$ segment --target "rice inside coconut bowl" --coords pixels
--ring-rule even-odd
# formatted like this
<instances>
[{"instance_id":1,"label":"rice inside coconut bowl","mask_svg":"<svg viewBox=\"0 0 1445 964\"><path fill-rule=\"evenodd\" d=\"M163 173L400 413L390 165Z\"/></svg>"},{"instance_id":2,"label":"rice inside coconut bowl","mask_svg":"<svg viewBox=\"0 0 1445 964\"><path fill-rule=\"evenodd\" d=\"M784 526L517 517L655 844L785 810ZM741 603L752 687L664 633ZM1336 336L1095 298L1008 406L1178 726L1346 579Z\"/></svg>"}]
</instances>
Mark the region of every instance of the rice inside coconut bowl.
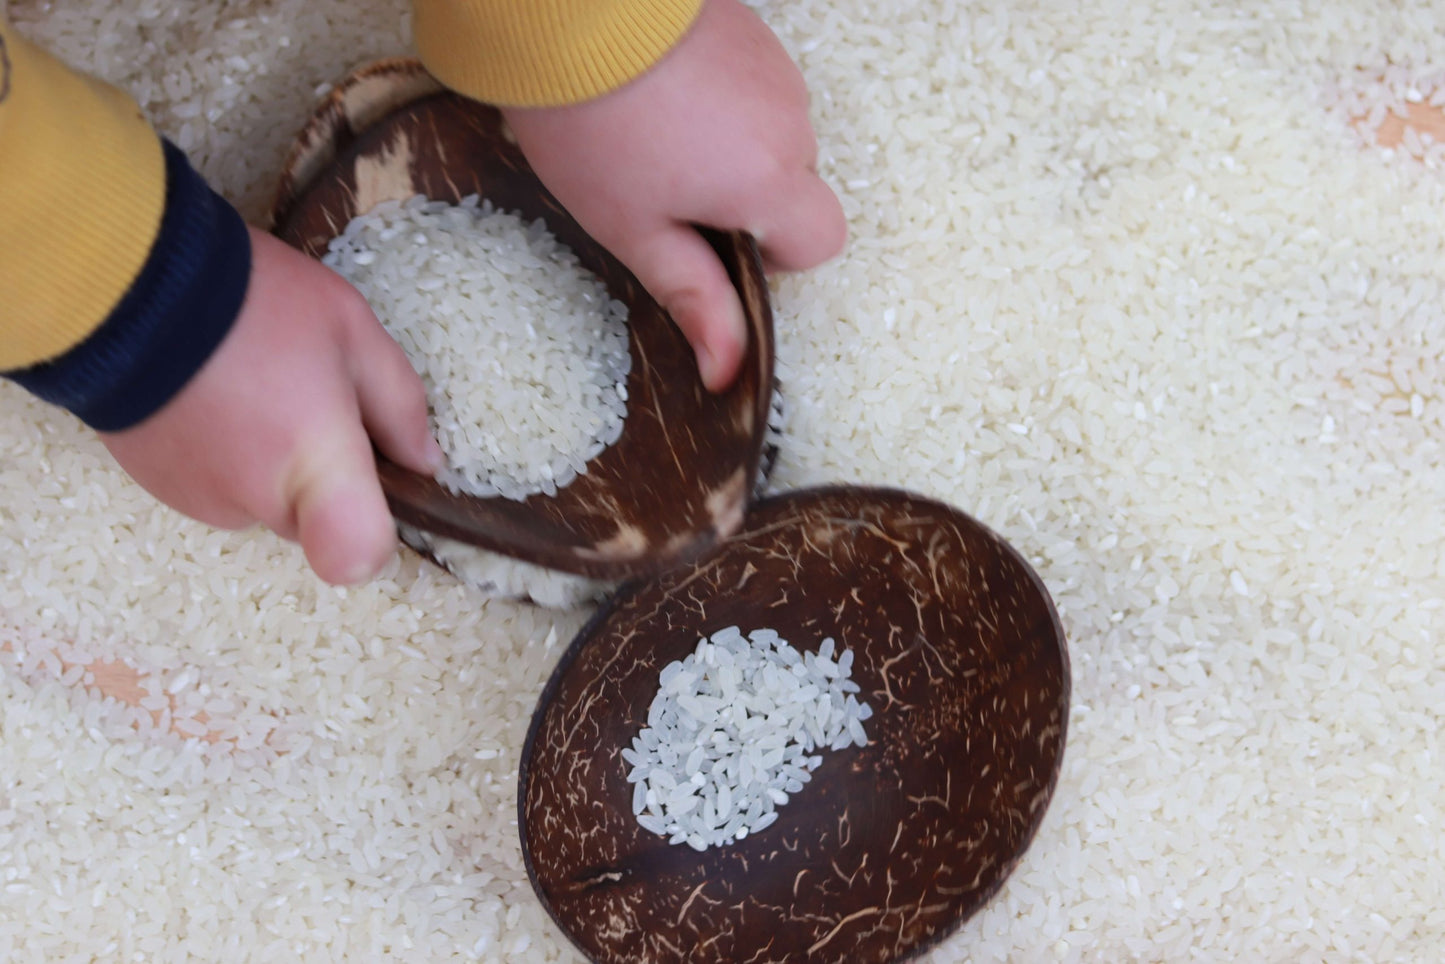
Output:
<instances>
[{"instance_id":1,"label":"rice inside coconut bowl","mask_svg":"<svg viewBox=\"0 0 1445 964\"><path fill-rule=\"evenodd\" d=\"M1445 850L1439 772L1442 461L1439 377L1445 226L1445 159L1424 118L1441 97L1442 12L1336 1L1309 10L1267 1L1241 13L1161 0L1124 9L806 1L756 4L800 63L813 91L821 171L842 195L853 239L839 262L775 282L779 374L791 401L776 486L855 482L906 487L965 509L1017 547L1047 585L1070 643L1074 686L1062 772L1032 845L998 892L930 961L1430 960L1445 937L1437 895ZM216 533L154 505L76 423L0 385L0 951L8 960L576 960L527 881L516 823L517 766L536 697L590 610L554 611L489 599L409 553L368 586L342 592L318 584L295 549L263 533ZM28 36L128 89L222 191L258 221L317 92L362 61L407 52L405 3L11 3L7 14Z\"/></svg>"}]
</instances>

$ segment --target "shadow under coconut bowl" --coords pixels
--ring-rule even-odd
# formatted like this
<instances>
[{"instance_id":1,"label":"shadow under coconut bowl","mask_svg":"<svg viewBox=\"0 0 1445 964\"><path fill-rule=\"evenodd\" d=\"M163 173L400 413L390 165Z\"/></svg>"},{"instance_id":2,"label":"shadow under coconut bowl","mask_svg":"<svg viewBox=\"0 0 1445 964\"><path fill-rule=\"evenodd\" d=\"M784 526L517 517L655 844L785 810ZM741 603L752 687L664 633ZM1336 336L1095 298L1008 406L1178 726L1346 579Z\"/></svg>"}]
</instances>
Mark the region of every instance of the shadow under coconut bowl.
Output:
<instances>
[{"instance_id":1,"label":"shadow under coconut bowl","mask_svg":"<svg viewBox=\"0 0 1445 964\"><path fill-rule=\"evenodd\" d=\"M994 895L1032 840L1055 787L1066 733L1070 678L1064 635L1051 599L1028 563L993 532L951 507L897 490L842 487L798 492L757 503L740 532L699 559L621 590L572 642L541 696L523 752L519 782L519 819L525 860L536 891L558 925L591 960L603 962L889 962L914 957L952 932ZM743 632L771 628L800 651L814 651L826 636L855 654L852 676L875 715L865 723L869 744L831 752L771 825L732 845L699 852L641 828L632 810L633 789L621 753L645 725L663 667L692 653L699 639L736 624Z\"/></svg>"},{"instance_id":2,"label":"shadow under coconut bowl","mask_svg":"<svg viewBox=\"0 0 1445 964\"><path fill-rule=\"evenodd\" d=\"M379 457L378 470L392 513L400 523L551 569L609 581L641 576L692 557L741 525L759 469L773 387L773 328L765 277L755 243L746 234L703 232L726 268L739 294L749 329L749 344L738 380L723 394L710 394L701 382L692 350L666 313L622 264L586 234L535 177L498 111L446 91L414 60L398 59L369 65L348 76L327 95L301 134L285 165L272 216L274 234L318 259L352 219L382 202L420 196L454 203L473 193L530 221L538 218L629 309L628 328L632 366L626 386L629 400L621 437L587 464L587 471L553 496L538 494L523 501L458 495L432 480Z\"/></svg>"}]
</instances>

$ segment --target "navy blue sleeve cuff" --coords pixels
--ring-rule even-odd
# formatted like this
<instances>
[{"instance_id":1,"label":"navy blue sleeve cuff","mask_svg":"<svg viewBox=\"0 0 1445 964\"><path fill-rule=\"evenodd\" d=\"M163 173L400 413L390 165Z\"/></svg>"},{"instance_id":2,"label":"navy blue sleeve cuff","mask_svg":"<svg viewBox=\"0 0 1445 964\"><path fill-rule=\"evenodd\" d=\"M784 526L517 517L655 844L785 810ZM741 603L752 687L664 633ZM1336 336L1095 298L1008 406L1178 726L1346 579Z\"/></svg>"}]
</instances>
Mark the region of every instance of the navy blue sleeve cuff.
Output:
<instances>
[{"instance_id":1,"label":"navy blue sleeve cuff","mask_svg":"<svg viewBox=\"0 0 1445 964\"><path fill-rule=\"evenodd\" d=\"M240 311L251 270L250 238L241 216L206 184L177 147L165 141L166 203L160 230L140 274L109 317L85 341L55 359L3 374L40 398L70 410L97 431L118 431L134 426L160 409L184 387L220 344Z\"/></svg>"}]
</instances>

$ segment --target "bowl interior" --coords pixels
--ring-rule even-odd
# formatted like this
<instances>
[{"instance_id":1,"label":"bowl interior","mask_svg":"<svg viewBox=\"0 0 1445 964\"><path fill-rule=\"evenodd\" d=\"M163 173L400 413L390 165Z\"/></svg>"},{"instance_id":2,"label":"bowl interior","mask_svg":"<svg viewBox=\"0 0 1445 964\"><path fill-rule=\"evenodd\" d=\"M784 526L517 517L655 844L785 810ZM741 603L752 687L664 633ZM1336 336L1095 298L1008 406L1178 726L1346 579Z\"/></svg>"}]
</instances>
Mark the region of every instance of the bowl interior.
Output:
<instances>
[{"instance_id":1,"label":"bowl interior","mask_svg":"<svg viewBox=\"0 0 1445 964\"><path fill-rule=\"evenodd\" d=\"M353 217L384 201L420 195L453 202L475 193L529 220L539 218L629 309L630 371L628 411L621 438L588 464L588 471L554 496L536 495L524 501L462 496L382 458L377 464L395 518L421 529L555 569L606 579L636 576L689 558L740 526L758 468L773 383L773 329L765 279L756 246L747 235L704 232L739 291L751 331L740 378L727 392L714 395L703 388L690 347L665 312L621 263L589 237L541 184L516 146L499 111L440 89L414 61L389 61L359 70L331 92L298 140L283 174L273 217L275 234L316 258Z\"/></svg>"},{"instance_id":2,"label":"bowl interior","mask_svg":"<svg viewBox=\"0 0 1445 964\"><path fill-rule=\"evenodd\" d=\"M947 506L894 490L833 488L791 494L754 505L742 531L695 562L623 590L572 642L540 699L522 758L518 807L524 854L536 891L561 929L593 960L627 962L686 959L700 961L892 961L910 956L946 936L995 893L1033 838L1056 783L1066 731L1070 672L1062 629L1043 583L1020 556L984 526ZM691 653L699 638L730 626L773 629L800 650L815 650L828 635L855 653L853 677L876 715L865 724L870 744L830 753L771 826L732 846L698 852L641 829L632 813L632 791L620 753L645 724L662 667Z\"/></svg>"}]
</instances>

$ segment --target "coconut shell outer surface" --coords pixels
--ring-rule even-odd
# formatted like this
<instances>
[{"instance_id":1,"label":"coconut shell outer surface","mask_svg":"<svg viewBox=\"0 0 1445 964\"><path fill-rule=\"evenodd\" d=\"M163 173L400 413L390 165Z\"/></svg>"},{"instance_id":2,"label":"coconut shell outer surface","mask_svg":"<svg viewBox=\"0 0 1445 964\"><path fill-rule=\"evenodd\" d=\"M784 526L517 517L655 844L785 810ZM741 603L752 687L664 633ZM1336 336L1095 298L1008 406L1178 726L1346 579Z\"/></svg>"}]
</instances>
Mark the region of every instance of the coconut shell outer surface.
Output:
<instances>
[{"instance_id":1,"label":"coconut shell outer surface","mask_svg":"<svg viewBox=\"0 0 1445 964\"><path fill-rule=\"evenodd\" d=\"M497 110L443 90L415 60L389 60L359 69L329 93L295 144L283 173L272 214L274 234L308 254L319 258L352 218L382 202L418 196L454 202L474 193L529 220L540 218L628 308L632 370L627 381L628 411L621 438L590 463L587 472L554 496L537 495L523 501L455 495L434 481L379 457L378 469L393 515L402 523L542 566L599 579L617 580L640 576L693 557L741 525L758 471L773 385L773 327L766 282L756 244L746 234L702 232L724 263L739 294L749 326L749 345L739 378L725 394L710 394L702 385L691 349L668 315L621 263L588 236L536 178Z\"/></svg>"},{"instance_id":2,"label":"coconut shell outer surface","mask_svg":"<svg viewBox=\"0 0 1445 964\"><path fill-rule=\"evenodd\" d=\"M1021 556L985 527L948 506L894 490L839 488L790 494L755 505L742 531L701 559L621 591L573 641L541 697L523 753L518 802L524 854L536 891L560 928L595 962L884 962L910 958L949 935L995 893L1031 842L1055 787L1066 734L1070 679L1064 634L1045 586ZM730 626L774 629L800 650L812 651L828 635L856 654L852 675L876 715L865 724L870 744L830 753L771 826L732 846L697 852L640 828L631 810L632 791L620 753L644 726L663 666L692 652L699 638Z\"/></svg>"}]
</instances>

